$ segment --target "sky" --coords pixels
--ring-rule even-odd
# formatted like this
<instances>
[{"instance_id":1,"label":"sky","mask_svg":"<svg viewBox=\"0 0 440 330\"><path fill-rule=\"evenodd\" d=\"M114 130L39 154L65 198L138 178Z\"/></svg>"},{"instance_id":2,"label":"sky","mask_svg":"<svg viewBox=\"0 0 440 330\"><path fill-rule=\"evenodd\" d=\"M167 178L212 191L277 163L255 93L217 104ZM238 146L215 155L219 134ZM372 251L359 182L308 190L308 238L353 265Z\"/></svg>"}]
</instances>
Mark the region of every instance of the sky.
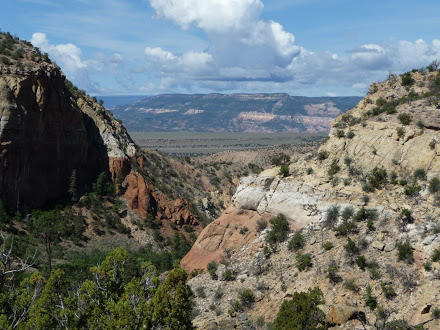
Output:
<instances>
[{"instance_id":1,"label":"sky","mask_svg":"<svg viewBox=\"0 0 440 330\"><path fill-rule=\"evenodd\" d=\"M92 95L153 95L167 93L264 93L285 92L292 95L315 96L332 96L365 95L371 82L385 80L389 72L400 73L429 65L433 60L440 59L440 1L349 0L0 0L0 29L32 42L55 61L71 81Z\"/></svg>"}]
</instances>

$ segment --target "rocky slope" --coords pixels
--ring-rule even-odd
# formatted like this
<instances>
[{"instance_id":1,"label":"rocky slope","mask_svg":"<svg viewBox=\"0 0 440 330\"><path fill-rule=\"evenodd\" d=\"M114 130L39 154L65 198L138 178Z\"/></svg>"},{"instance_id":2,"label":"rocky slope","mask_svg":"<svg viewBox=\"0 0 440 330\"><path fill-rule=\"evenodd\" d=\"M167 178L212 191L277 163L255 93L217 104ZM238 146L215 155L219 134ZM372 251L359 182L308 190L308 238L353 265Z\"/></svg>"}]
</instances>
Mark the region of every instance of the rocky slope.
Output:
<instances>
[{"instance_id":1,"label":"rocky slope","mask_svg":"<svg viewBox=\"0 0 440 330\"><path fill-rule=\"evenodd\" d=\"M136 131L184 131L209 132L327 132L333 119L355 105L362 98L358 97L309 97L293 96L283 93L276 94L196 94L192 95L172 94L160 95L139 100L127 105L112 107L111 110L117 118L122 119L129 130Z\"/></svg>"},{"instance_id":2,"label":"rocky slope","mask_svg":"<svg viewBox=\"0 0 440 330\"><path fill-rule=\"evenodd\" d=\"M335 120L328 139L314 154L310 154L290 165L287 177L279 176L279 168L273 168L241 179L231 206L221 217L205 228L188 254L182 261L182 265L189 270L205 268L210 261L223 262L226 266L217 267L219 280L212 280L208 272L197 276L189 282L196 291L202 286L206 292L196 300L201 313L195 320L200 328L240 327L251 328L262 315L267 322L273 320L283 300L290 297L294 291L304 291L309 287L318 286L323 290L328 310L327 317L338 307L366 315L368 329L382 329L386 315L388 320L403 319L413 325L425 322L426 329L438 329L439 323L430 316L431 307L437 307L440 296L439 266L437 262L427 263L440 242L438 217L439 187L434 184L440 175L440 156L438 152L439 133L438 129L440 84L439 72L420 71L392 77L385 82L372 84L369 94L353 109ZM310 270L298 271L300 261L294 251L288 249L287 241L277 245L269 244L267 236L271 229L264 229L260 224L282 212L290 222L291 236L300 229L305 242L299 251L311 257ZM256 301L250 309L234 308L231 303L239 298L237 292L250 287ZM367 285L387 313L379 315L364 304ZM344 329L364 328L360 320L350 320L348 316L332 323ZM406 260L400 257L401 248L400 244L409 244L413 257ZM354 262L359 255L365 257L367 266L361 268ZM357 251L350 253L347 247L348 237L356 244ZM226 267L235 280L225 281ZM329 274L332 265L338 274L333 278ZM391 287L394 293L387 291Z\"/></svg>"}]
</instances>

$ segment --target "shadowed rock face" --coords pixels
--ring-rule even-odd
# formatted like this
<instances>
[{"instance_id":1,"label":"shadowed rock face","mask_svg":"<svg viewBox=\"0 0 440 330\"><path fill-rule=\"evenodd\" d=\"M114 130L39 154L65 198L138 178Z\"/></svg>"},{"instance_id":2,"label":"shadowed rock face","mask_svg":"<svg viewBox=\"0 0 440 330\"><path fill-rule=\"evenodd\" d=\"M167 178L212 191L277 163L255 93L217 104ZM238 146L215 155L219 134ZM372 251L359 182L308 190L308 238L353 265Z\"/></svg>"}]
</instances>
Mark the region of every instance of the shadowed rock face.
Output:
<instances>
[{"instance_id":1,"label":"shadowed rock face","mask_svg":"<svg viewBox=\"0 0 440 330\"><path fill-rule=\"evenodd\" d=\"M19 74L0 74L0 198L9 208L24 210L41 206L47 201L61 197L67 193L72 170L77 170L78 184L90 184L102 170L111 173L113 177L120 171L127 175L129 171L129 157L134 155L134 145L123 127L117 122L100 106L84 95L71 95L65 84L65 77L55 64L41 63L39 69ZM124 148L120 148L122 138L125 140Z\"/></svg>"}]
</instances>

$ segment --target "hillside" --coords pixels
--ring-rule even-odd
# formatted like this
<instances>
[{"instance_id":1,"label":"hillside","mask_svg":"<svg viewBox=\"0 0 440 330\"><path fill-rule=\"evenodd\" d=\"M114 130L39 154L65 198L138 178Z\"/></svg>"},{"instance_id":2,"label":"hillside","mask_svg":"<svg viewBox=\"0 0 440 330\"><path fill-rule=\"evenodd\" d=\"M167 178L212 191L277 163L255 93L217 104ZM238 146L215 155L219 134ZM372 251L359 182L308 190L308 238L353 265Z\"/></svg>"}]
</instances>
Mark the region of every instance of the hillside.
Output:
<instances>
[{"instance_id":1,"label":"hillside","mask_svg":"<svg viewBox=\"0 0 440 330\"><path fill-rule=\"evenodd\" d=\"M340 116L334 121L327 141L314 153L309 153L290 165L284 175L280 175L280 167L268 169L259 174L241 178L230 207L221 216L202 231L193 247L180 264L188 270L208 268L209 272L203 273L190 280L191 287L198 293L197 304L200 312L195 321L199 328L237 327L251 325L264 328L263 324L273 321L282 303L291 299L296 293L317 286L322 290L325 304L321 306L327 322L339 329L415 329L438 329L440 289L438 256L440 243L439 229L440 157L438 146L440 137L438 128L440 88L440 74L433 66L398 76L393 75L385 82L372 84L368 95L352 110Z\"/></svg>"},{"instance_id":2,"label":"hillside","mask_svg":"<svg viewBox=\"0 0 440 330\"><path fill-rule=\"evenodd\" d=\"M361 97L311 97L291 96L287 94L195 94L191 95L179 94L165 94L139 100L128 105L111 107L111 110L117 118L121 119L129 131L176 131L199 132L325 132L330 128L330 122L339 115L353 107L360 101Z\"/></svg>"}]
</instances>

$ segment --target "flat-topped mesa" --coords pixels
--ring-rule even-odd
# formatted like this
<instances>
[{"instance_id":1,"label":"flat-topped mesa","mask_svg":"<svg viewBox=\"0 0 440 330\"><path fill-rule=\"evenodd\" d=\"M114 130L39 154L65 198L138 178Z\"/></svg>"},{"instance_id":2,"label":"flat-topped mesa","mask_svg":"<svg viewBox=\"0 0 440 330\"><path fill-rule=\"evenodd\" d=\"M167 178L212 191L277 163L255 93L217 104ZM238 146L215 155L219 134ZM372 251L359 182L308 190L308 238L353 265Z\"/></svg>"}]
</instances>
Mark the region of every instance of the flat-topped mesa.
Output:
<instances>
[{"instance_id":1,"label":"flat-topped mesa","mask_svg":"<svg viewBox=\"0 0 440 330\"><path fill-rule=\"evenodd\" d=\"M42 205L49 200L59 198L67 193L72 172L76 170L78 183L89 185L100 172L108 172L114 178L118 172L128 173L130 169L130 158L135 156L135 146L124 127L101 105L67 81L60 68L28 43L0 34L0 42L4 45L4 40L9 40L7 53L12 56L0 55L1 64L0 74L0 199L10 208L24 210Z\"/></svg>"}]
</instances>

